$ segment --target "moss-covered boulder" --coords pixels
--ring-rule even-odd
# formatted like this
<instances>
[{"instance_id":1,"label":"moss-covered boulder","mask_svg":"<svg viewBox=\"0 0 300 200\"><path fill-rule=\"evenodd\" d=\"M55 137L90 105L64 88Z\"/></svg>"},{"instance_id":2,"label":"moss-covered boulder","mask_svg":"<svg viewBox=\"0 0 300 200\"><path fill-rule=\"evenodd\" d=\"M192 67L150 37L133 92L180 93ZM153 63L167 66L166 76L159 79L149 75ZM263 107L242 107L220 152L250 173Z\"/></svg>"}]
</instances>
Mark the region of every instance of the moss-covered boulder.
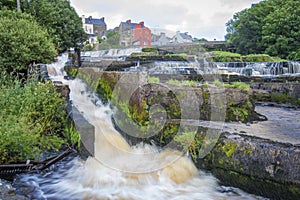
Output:
<instances>
[{"instance_id":1,"label":"moss-covered boulder","mask_svg":"<svg viewBox=\"0 0 300 200\"><path fill-rule=\"evenodd\" d=\"M117 112L114 113L114 121L116 126L123 135L127 139L132 143L143 142L149 143L153 142L160 146L168 145L179 131L187 128L180 126L181 122L191 120L196 121L214 121L218 122L231 121L240 121L245 123L257 120L261 120L261 116L255 112L255 108L252 99L252 91L243 87L233 87L226 85L211 84L173 85L169 82L165 83L149 83L147 74L141 73L117 72L100 72L95 69L81 68L78 75L90 85L104 101L110 101L112 106L117 108Z\"/></svg>"},{"instance_id":2,"label":"moss-covered boulder","mask_svg":"<svg viewBox=\"0 0 300 200\"><path fill-rule=\"evenodd\" d=\"M297 199L300 195L300 168L298 167L300 164L300 147L295 145L280 143L276 143L272 141L251 136L225 133L220 137L218 142L210 153L203 159L198 159L197 165L199 167L211 170L223 183L241 188L247 191L275 199Z\"/></svg>"}]
</instances>

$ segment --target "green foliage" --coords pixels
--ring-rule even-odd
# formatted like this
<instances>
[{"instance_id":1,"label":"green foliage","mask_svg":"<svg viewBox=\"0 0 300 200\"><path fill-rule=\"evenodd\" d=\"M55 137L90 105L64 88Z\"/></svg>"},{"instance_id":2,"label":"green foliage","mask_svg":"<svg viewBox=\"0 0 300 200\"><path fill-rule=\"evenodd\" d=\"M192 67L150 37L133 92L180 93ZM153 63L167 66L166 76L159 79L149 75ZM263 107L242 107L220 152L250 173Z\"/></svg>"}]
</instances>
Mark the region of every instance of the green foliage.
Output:
<instances>
[{"instance_id":1,"label":"green foliage","mask_svg":"<svg viewBox=\"0 0 300 200\"><path fill-rule=\"evenodd\" d=\"M227 52L221 51L214 51L212 52L216 55L212 57L212 61L215 62L241 62L242 60L242 56L240 54L236 53Z\"/></svg>"},{"instance_id":2,"label":"green foliage","mask_svg":"<svg viewBox=\"0 0 300 200\"><path fill-rule=\"evenodd\" d=\"M78 150L80 147L81 142L81 138L79 133L76 129L73 123L67 123L69 124L65 126L65 129L63 133L64 138L66 138L69 144L73 145L71 146L77 145Z\"/></svg>"},{"instance_id":3,"label":"green foliage","mask_svg":"<svg viewBox=\"0 0 300 200\"><path fill-rule=\"evenodd\" d=\"M238 53L244 54L261 53L265 53L274 56L296 60L300 59L298 54L300 43L299 39L300 33L300 1L290 0L283 1L279 0L266 0L259 3L250 8L235 14L231 20L226 24L227 30L226 40L234 45Z\"/></svg>"},{"instance_id":4,"label":"green foliage","mask_svg":"<svg viewBox=\"0 0 300 200\"><path fill-rule=\"evenodd\" d=\"M46 30L45 30L36 22L34 18L27 14L22 13L15 11L4 10L0 12L0 70L5 71L9 74L14 73L26 73L29 64L34 63L46 63L52 61L56 53L54 46Z\"/></svg>"},{"instance_id":5,"label":"green foliage","mask_svg":"<svg viewBox=\"0 0 300 200\"><path fill-rule=\"evenodd\" d=\"M264 54L251 54L243 56L241 54L229 52L219 51L213 51L214 54L211 58L212 62L278 62L287 61L276 57L271 57L270 55Z\"/></svg>"},{"instance_id":6,"label":"green foliage","mask_svg":"<svg viewBox=\"0 0 300 200\"><path fill-rule=\"evenodd\" d=\"M88 44L84 46L83 51L90 51L94 50L94 48L93 44Z\"/></svg>"},{"instance_id":7,"label":"green foliage","mask_svg":"<svg viewBox=\"0 0 300 200\"><path fill-rule=\"evenodd\" d=\"M195 162L198 157L198 154L200 149L203 142L203 139L200 138L200 134L196 134L198 133L191 131L186 131L181 134L177 134L174 138L174 141L178 142L182 148L182 149L184 152L188 151Z\"/></svg>"},{"instance_id":8,"label":"green foliage","mask_svg":"<svg viewBox=\"0 0 300 200\"><path fill-rule=\"evenodd\" d=\"M158 49L155 47L146 47L148 48L144 48L143 47L142 52L147 52L158 53Z\"/></svg>"},{"instance_id":9,"label":"green foliage","mask_svg":"<svg viewBox=\"0 0 300 200\"><path fill-rule=\"evenodd\" d=\"M223 87L234 88L241 88L243 91L248 92L246 91L250 90L250 85L247 84L242 82L234 82L230 84L222 84Z\"/></svg>"},{"instance_id":10,"label":"green foliage","mask_svg":"<svg viewBox=\"0 0 300 200\"><path fill-rule=\"evenodd\" d=\"M45 28L54 40L54 45L58 48L60 52L64 52L66 50L71 47L80 47L83 42L88 38L82 27L82 23L81 19L77 14L74 8L70 4L68 0L31 0L23 3L22 6L23 11L30 14L35 17L39 24Z\"/></svg>"},{"instance_id":11,"label":"green foliage","mask_svg":"<svg viewBox=\"0 0 300 200\"><path fill-rule=\"evenodd\" d=\"M120 34L118 32L114 31L113 31L111 32L110 32L106 35L107 39L100 43L98 47L98 49L115 49L120 48L120 44L119 46L120 40Z\"/></svg>"},{"instance_id":12,"label":"green foliage","mask_svg":"<svg viewBox=\"0 0 300 200\"><path fill-rule=\"evenodd\" d=\"M17 9L17 5L16 0L1 0L0 3L0 10L8 9L11 10L15 10Z\"/></svg>"},{"instance_id":13,"label":"green foliage","mask_svg":"<svg viewBox=\"0 0 300 200\"><path fill-rule=\"evenodd\" d=\"M231 87L236 88L241 88L246 91L250 90L250 85L247 84L242 82L235 82L231 84Z\"/></svg>"},{"instance_id":14,"label":"green foliage","mask_svg":"<svg viewBox=\"0 0 300 200\"><path fill-rule=\"evenodd\" d=\"M270 4L274 5L274 11L269 14L264 20L264 24L262 28L262 39L263 43L266 48L265 52L271 55L275 55L283 58L287 58L291 52L295 51L299 51L300 43L299 39L300 35L300 18L299 14L300 10L300 1L291 0L287 0L283 3L276 0L272 0L274 1L270 1ZM295 58L290 57L294 60Z\"/></svg>"},{"instance_id":15,"label":"green foliage","mask_svg":"<svg viewBox=\"0 0 300 200\"><path fill-rule=\"evenodd\" d=\"M287 94L281 93L271 93L271 102L284 103L289 103L293 105L300 106L300 98L297 99L295 96L291 96Z\"/></svg>"},{"instance_id":16,"label":"green foliage","mask_svg":"<svg viewBox=\"0 0 300 200\"><path fill-rule=\"evenodd\" d=\"M28 159L38 159L42 151L55 150L57 151L61 148L65 141L60 137L66 122L66 113L64 110L65 102L56 91L51 83L38 83L40 84L27 83L23 86L18 82L16 82L13 87L7 86L0 90L0 163L15 162L13 161Z\"/></svg>"},{"instance_id":17,"label":"green foliage","mask_svg":"<svg viewBox=\"0 0 300 200\"><path fill-rule=\"evenodd\" d=\"M241 104L235 105L231 102L229 100L228 105L228 107L226 111L226 121L238 121L245 122L250 121L249 117L251 117L249 111L253 110L252 109L252 105L250 101L244 102Z\"/></svg>"},{"instance_id":18,"label":"green foliage","mask_svg":"<svg viewBox=\"0 0 300 200\"><path fill-rule=\"evenodd\" d=\"M194 86L198 85L198 82L197 81L187 80L183 80L181 81L173 79L171 79L167 81L167 84L179 86Z\"/></svg>"},{"instance_id":19,"label":"green foliage","mask_svg":"<svg viewBox=\"0 0 300 200\"><path fill-rule=\"evenodd\" d=\"M103 77L102 76L98 83L97 89L97 93L101 94L103 97L103 101L105 102L109 102L107 101L111 100L112 94L113 91L111 86L108 80Z\"/></svg>"},{"instance_id":20,"label":"green foliage","mask_svg":"<svg viewBox=\"0 0 300 200\"><path fill-rule=\"evenodd\" d=\"M160 83L160 79L157 77L153 77L149 76L148 79L148 83L156 83L156 84Z\"/></svg>"},{"instance_id":21,"label":"green foliage","mask_svg":"<svg viewBox=\"0 0 300 200\"><path fill-rule=\"evenodd\" d=\"M75 78L77 76L78 72L78 68L77 68L70 66L65 66L64 69L69 76L73 78Z\"/></svg>"}]
</instances>

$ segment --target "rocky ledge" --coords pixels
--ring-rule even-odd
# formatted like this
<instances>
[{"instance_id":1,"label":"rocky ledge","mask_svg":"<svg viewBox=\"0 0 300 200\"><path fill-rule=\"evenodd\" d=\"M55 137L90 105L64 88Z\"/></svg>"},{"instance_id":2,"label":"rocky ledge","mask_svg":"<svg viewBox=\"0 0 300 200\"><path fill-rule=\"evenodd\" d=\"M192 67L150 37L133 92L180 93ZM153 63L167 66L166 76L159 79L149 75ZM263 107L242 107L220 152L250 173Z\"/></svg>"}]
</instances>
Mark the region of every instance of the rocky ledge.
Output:
<instances>
[{"instance_id":1,"label":"rocky ledge","mask_svg":"<svg viewBox=\"0 0 300 200\"><path fill-rule=\"evenodd\" d=\"M220 179L223 184L238 187L253 193L274 199L298 199L300 195L300 146L284 143L276 142L266 139L256 137L237 134L223 133L218 142L210 153L202 159L198 159L196 163L198 167L210 170L216 177Z\"/></svg>"}]
</instances>

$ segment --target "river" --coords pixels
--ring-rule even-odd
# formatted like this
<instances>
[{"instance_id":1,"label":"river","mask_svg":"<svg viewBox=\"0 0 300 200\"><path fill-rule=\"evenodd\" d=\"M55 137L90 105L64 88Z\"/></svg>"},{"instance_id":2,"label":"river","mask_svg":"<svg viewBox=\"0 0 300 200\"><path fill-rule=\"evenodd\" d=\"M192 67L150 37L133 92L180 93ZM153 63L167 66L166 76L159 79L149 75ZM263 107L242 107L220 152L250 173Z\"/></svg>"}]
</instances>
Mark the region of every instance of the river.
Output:
<instances>
[{"instance_id":1,"label":"river","mask_svg":"<svg viewBox=\"0 0 300 200\"><path fill-rule=\"evenodd\" d=\"M108 105L103 105L99 99L95 99L95 95L89 92L88 88L82 81L78 79L67 81L62 78L64 74L61 70L67 58L65 54L55 63L48 66L52 80L61 81L65 84L69 85L70 91L70 98L73 104L95 128L95 157L90 157L85 160L76 155L70 156L46 172L42 173L19 175L14 182L14 186L17 187L19 193L25 194L31 199L55 199L59 200L80 199L131 199L135 200L140 199L154 199L203 200L235 200L241 199L252 200L264 198L249 194L239 189L231 187L226 187L219 184L217 179L209 173L197 169L189 157L175 150L161 150L154 145L142 144L131 146L121 136L114 128L111 119L113 111Z\"/></svg>"}]
</instances>

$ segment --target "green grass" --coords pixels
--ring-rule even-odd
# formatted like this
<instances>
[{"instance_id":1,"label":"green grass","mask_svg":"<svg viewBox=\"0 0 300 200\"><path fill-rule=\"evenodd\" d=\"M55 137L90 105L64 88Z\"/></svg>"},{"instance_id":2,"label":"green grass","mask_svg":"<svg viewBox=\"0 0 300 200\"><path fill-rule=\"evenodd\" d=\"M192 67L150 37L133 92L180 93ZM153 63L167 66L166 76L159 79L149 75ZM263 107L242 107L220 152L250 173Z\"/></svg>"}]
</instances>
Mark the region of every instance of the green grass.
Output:
<instances>
[{"instance_id":1,"label":"green grass","mask_svg":"<svg viewBox=\"0 0 300 200\"><path fill-rule=\"evenodd\" d=\"M153 77L149 76L148 79L148 83L156 83L156 84L160 83L160 79L157 77Z\"/></svg>"}]
</instances>

